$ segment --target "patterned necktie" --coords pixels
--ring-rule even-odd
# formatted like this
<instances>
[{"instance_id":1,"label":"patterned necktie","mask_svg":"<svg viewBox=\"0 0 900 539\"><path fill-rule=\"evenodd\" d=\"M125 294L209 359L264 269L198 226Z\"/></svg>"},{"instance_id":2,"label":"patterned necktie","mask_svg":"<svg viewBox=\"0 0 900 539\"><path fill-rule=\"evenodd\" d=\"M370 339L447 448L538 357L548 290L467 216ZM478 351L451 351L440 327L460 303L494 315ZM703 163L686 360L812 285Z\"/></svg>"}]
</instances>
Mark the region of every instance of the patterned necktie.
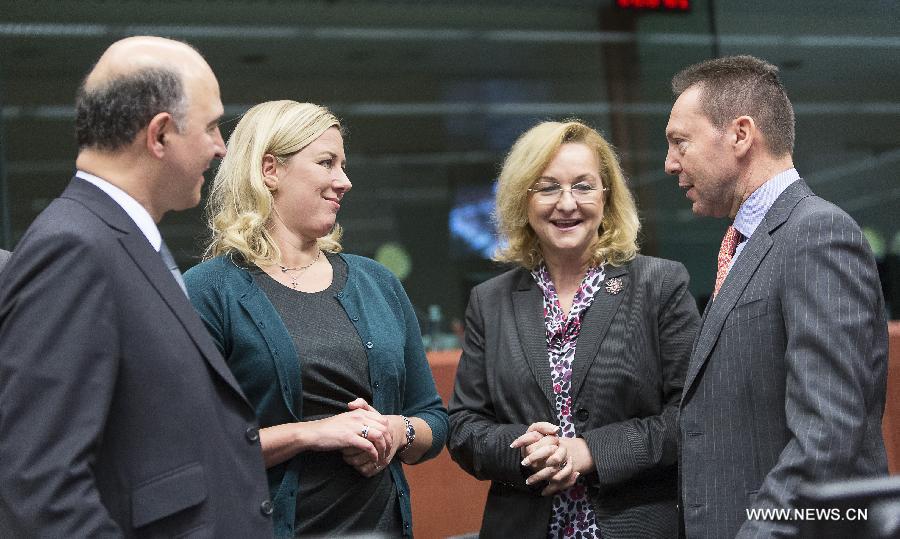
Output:
<instances>
[{"instance_id":1,"label":"patterned necktie","mask_svg":"<svg viewBox=\"0 0 900 539\"><path fill-rule=\"evenodd\" d=\"M738 245L743 238L742 234L733 226L729 226L723 238L717 260L717 271L713 296L715 298L727 275L729 267Z\"/></svg>"},{"instance_id":2,"label":"patterned necktie","mask_svg":"<svg viewBox=\"0 0 900 539\"><path fill-rule=\"evenodd\" d=\"M164 241L161 244L159 252L165 264L170 271L184 293L187 297L187 292L186 287L179 269L172 255Z\"/></svg>"}]
</instances>

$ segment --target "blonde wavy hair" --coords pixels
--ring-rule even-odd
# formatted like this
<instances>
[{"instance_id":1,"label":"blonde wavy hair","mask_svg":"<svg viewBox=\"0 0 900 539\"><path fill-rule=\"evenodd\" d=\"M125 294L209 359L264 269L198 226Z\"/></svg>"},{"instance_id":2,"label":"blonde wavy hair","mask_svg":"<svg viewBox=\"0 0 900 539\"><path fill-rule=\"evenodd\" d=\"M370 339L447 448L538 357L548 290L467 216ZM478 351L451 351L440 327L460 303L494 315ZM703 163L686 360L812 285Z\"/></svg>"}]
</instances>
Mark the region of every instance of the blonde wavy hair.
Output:
<instances>
[{"instance_id":1,"label":"blonde wavy hair","mask_svg":"<svg viewBox=\"0 0 900 539\"><path fill-rule=\"evenodd\" d=\"M331 127L342 128L339 120L326 108L318 105L287 100L260 103L248 110L238 123L228 141L226 157L222 161L214 178L206 210L210 235L209 243L203 255L204 260L224 254L240 254L248 264L265 265L281 262L281 253L268 229L274 208L274 196L265 185L262 172L264 154L271 154L282 162L314 141ZM341 229L336 223L331 233L317 240L319 247L324 251L335 253L341 251Z\"/></svg>"},{"instance_id":2,"label":"blonde wavy hair","mask_svg":"<svg viewBox=\"0 0 900 539\"><path fill-rule=\"evenodd\" d=\"M529 189L537 182L564 143L581 143L592 149L598 157L600 167L598 172L603 186L609 189L604 194L603 217L593 244L590 265L606 262L613 265L620 265L634 258L638 252L637 237L640 225L633 196L628 188L614 149L596 130L577 120L570 120L563 122L543 122L525 132L514 144L505 160L499 177L496 198L495 218L502 241L494 256L495 261L518 264L530 270L540 265L544 259L539 240L529 223L527 214Z\"/></svg>"}]
</instances>

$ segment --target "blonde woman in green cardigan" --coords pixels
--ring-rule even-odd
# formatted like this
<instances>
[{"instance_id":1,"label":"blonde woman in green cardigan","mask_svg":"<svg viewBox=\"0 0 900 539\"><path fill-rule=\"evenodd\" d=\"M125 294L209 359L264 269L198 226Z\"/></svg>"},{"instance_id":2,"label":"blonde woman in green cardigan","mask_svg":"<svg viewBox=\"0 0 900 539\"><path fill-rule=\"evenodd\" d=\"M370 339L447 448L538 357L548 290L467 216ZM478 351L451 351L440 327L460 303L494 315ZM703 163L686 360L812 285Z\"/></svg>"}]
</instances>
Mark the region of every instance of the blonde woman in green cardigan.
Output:
<instances>
[{"instance_id":1,"label":"blonde woman in green cardigan","mask_svg":"<svg viewBox=\"0 0 900 539\"><path fill-rule=\"evenodd\" d=\"M184 274L190 297L256 412L261 428L258 435L266 465L273 504L276 536L285 537L373 532L390 536L412 535L409 493L400 462L414 464L437 455L446 442L448 418L435 387L412 306L399 281L385 268L371 259L340 253L340 232L335 219L344 196L350 189L340 123L323 106L277 100L254 106L244 115L228 142L228 152L214 180L208 209L211 238L204 262ZM257 433L250 432L247 439L254 443Z\"/></svg>"}]
</instances>

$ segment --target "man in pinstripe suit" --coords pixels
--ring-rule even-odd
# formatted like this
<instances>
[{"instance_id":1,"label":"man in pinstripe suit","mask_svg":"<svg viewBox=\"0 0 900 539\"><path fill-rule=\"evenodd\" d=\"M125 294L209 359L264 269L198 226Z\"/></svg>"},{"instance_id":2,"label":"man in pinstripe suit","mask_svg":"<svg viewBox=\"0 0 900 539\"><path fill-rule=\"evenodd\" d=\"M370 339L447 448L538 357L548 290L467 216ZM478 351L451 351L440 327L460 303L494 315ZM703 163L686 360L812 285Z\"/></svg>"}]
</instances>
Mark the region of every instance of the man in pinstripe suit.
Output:
<instances>
[{"instance_id":1,"label":"man in pinstripe suit","mask_svg":"<svg viewBox=\"0 0 900 539\"><path fill-rule=\"evenodd\" d=\"M671 85L677 97L666 130L668 145L665 172L677 175L695 214L734 219L720 253L716 293L705 310L685 380L680 419L680 486L684 531L688 537L794 537L797 523L789 519L761 518L755 509L798 509L798 483L886 474L886 459L881 430L887 368L887 333L884 306L873 255L856 222L836 206L814 195L793 167L794 112L773 66L750 56L713 59L687 68L676 75Z\"/></svg>"}]
</instances>

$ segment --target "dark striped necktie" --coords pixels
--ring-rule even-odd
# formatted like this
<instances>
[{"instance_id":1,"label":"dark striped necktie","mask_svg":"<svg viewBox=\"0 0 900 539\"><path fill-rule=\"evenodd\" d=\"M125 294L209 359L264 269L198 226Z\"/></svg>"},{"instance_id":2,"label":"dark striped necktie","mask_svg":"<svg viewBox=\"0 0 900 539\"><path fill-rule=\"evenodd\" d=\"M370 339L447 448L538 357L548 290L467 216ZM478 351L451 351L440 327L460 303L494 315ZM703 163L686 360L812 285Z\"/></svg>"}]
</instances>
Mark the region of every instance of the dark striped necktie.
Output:
<instances>
[{"instance_id":1,"label":"dark striped necktie","mask_svg":"<svg viewBox=\"0 0 900 539\"><path fill-rule=\"evenodd\" d=\"M160 254L167 267L170 271L185 295L187 295L187 290L180 271L172 254L163 240L160 247Z\"/></svg>"}]
</instances>

